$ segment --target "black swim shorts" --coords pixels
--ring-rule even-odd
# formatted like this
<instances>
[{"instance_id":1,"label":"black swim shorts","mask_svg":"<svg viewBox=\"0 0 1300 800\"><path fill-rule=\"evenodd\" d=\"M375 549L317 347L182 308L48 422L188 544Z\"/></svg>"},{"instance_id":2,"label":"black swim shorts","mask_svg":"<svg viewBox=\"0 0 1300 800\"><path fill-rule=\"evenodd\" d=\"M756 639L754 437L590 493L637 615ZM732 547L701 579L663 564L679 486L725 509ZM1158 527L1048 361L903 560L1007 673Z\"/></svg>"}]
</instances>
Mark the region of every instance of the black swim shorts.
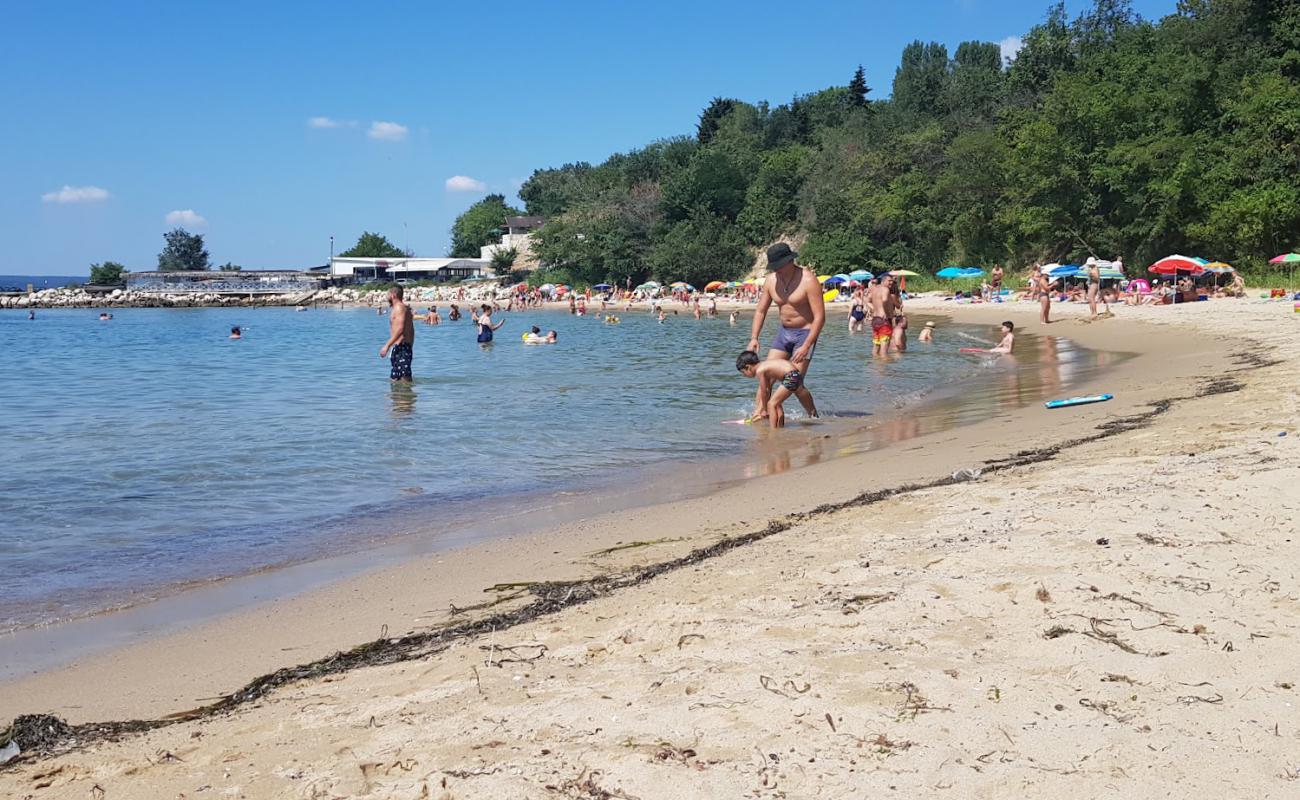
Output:
<instances>
[{"instance_id":1,"label":"black swim shorts","mask_svg":"<svg viewBox=\"0 0 1300 800\"><path fill-rule=\"evenodd\" d=\"M412 371L413 349L411 344L399 343L390 350L390 379L395 380L412 380Z\"/></svg>"}]
</instances>

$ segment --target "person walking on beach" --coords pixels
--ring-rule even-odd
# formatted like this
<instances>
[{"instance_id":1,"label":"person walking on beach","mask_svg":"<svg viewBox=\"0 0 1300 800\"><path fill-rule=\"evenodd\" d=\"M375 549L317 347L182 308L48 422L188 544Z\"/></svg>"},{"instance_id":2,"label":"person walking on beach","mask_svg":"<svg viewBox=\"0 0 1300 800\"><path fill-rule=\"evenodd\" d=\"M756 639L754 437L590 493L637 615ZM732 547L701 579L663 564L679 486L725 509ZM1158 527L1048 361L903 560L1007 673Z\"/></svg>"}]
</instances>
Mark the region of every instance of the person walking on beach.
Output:
<instances>
[{"instance_id":1,"label":"person walking on beach","mask_svg":"<svg viewBox=\"0 0 1300 800\"><path fill-rule=\"evenodd\" d=\"M990 297L986 299L991 299L999 296L1004 276L1004 269L996 263L990 274Z\"/></svg>"},{"instance_id":2,"label":"person walking on beach","mask_svg":"<svg viewBox=\"0 0 1300 800\"><path fill-rule=\"evenodd\" d=\"M390 379L395 382L399 381L408 383L412 382L413 345L415 334L411 310L403 299L403 287L398 285L391 288L388 293L388 301L391 308L390 321L390 336L379 351L380 358L390 357Z\"/></svg>"},{"instance_id":3,"label":"person walking on beach","mask_svg":"<svg viewBox=\"0 0 1300 800\"><path fill-rule=\"evenodd\" d=\"M777 305L780 327L769 349L768 358L789 359L805 378L818 340L825 323L825 310L821 287L814 273L796 264L797 254L785 243L777 243L767 249L768 275L763 283L751 329L751 338L745 350L757 351L762 330L768 310L774 301Z\"/></svg>"}]
</instances>

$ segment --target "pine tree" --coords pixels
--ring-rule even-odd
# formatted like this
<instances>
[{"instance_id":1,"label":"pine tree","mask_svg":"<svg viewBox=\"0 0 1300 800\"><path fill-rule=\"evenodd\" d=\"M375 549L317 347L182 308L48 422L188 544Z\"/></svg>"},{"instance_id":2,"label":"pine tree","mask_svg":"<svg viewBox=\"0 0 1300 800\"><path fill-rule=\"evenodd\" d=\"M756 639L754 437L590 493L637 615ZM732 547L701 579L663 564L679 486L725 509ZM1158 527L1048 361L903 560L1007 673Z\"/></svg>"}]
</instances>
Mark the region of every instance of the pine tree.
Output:
<instances>
[{"instance_id":1,"label":"pine tree","mask_svg":"<svg viewBox=\"0 0 1300 800\"><path fill-rule=\"evenodd\" d=\"M861 108L867 106L867 94L872 90L867 85L865 79L865 75L863 67L859 64L849 84L849 90L850 106Z\"/></svg>"}]
</instances>

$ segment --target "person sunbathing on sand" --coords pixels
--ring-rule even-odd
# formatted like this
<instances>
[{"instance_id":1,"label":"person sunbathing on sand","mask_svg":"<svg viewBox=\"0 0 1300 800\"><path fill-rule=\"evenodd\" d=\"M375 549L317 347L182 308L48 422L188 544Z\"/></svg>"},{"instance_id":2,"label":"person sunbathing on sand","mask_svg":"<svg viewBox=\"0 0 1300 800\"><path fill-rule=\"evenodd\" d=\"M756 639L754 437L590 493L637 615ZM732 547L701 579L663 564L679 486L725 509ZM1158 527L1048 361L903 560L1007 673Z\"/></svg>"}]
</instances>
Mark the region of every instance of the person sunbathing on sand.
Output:
<instances>
[{"instance_id":1,"label":"person sunbathing on sand","mask_svg":"<svg viewBox=\"0 0 1300 800\"><path fill-rule=\"evenodd\" d=\"M783 358L771 358L761 361L754 350L745 350L740 353L736 361L737 370L747 377L758 379L759 384L755 399L754 420L767 418L772 429L784 427L785 418L783 404L792 394L798 398L809 417L818 417L813 397L803 384L803 376L793 362Z\"/></svg>"}]
</instances>

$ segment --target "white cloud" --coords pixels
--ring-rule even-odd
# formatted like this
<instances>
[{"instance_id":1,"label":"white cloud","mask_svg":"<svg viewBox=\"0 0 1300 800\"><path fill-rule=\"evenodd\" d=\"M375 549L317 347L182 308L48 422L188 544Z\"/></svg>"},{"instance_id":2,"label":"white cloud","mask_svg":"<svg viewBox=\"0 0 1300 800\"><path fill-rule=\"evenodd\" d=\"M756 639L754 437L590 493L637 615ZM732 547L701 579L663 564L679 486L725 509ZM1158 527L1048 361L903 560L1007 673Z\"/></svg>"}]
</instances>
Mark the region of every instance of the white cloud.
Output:
<instances>
[{"instance_id":1,"label":"white cloud","mask_svg":"<svg viewBox=\"0 0 1300 800\"><path fill-rule=\"evenodd\" d=\"M307 124L308 128L323 129L331 129L343 127L345 123L325 116L315 116L308 119Z\"/></svg>"},{"instance_id":2,"label":"white cloud","mask_svg":"<svg viewBox=\"0 0 1300 800\"><path fill-rule=\"evenodd\" d=\"M165 219L166 224L172 226L195 228L204 226L208 223L206 219L191 209L185 209L183 210L174 210L166 214Z\"/></svg>"},{"instance_id":3,"label":"white cloud","mask_svg":"<svg viewBox=\"0 0 1300 800\"><path fill-rule=\"evenodd\" d=\"M406 126L394 122L380 121L374 121L368 131L369 138L382 141L404 141L407 137L409 130Z\"/></svg>"},{"instance_id":4,"label":"white cloud","mask_svg":"<svg viewBox=\"0 0 1300 800\"><path fill-rule=\"evenodd\" d=\"M88 203L105 202L110 196L109 192L102 188L94 186L84 186L76 187L65 185L60 190L43 194L41 198L43 202L63 204Z\"/></svg>"},{"instance_id":5,"label":"white cloud","mask_svg":"<svg viewBox=\"0 0 1300 800\"><path fill-rule=\"evenodd\" d=\"M445 185L447 191L458 192L478 192L485 191L487 187L486 183L471 177L462 175L456 175L446 180Z\"/></svg>"},{"instance_id":6,"label":"white cloud","mask_svg":"<svg viewBox=\"0 0 1300 800\"><path fill-rule=\"evenodd\" d=\"M1012 35L1002 39L999 44L1002 59L1004 64L1008 64L1014 60L1023 45L1021 37Z\"/></svg>"}]
</instances>

